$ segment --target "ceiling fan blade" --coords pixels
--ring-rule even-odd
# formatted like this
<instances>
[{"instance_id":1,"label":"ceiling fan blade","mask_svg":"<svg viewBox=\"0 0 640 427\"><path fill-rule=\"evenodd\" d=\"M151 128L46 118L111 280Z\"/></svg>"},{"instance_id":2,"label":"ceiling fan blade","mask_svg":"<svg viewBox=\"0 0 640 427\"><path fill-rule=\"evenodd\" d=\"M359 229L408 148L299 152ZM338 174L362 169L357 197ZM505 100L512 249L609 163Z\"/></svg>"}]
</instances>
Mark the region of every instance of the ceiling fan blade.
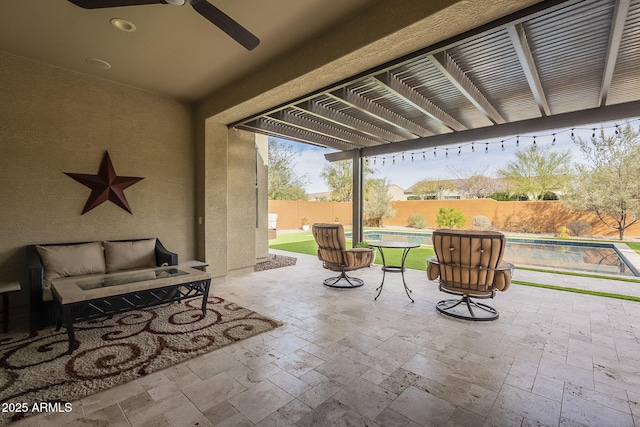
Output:
<instances>
[{"instance_id":1,"label":"ceiling fan blade","mask_svg":"<svg viewBox=\"0 0 640 427\"><path fill-rule=\"evenodd\" d=\"M70 2L79 7L87 9L109 8L114 7L131 6L153 4L166 4L165 0L67 0Z\"/></svg>"},{"instance_id":2,"label":"ceiling fan blade","mask_svg":"<svg viewBox=\"0 0 640 427\"><path fill-rule=\"evenodd\" d=\"M193 0L191 4L196 11L204 17L222 30L231 37L248 50L253 50L261 42L258 38L222 11L205 0Z\"/></svg>"}]
</instances>

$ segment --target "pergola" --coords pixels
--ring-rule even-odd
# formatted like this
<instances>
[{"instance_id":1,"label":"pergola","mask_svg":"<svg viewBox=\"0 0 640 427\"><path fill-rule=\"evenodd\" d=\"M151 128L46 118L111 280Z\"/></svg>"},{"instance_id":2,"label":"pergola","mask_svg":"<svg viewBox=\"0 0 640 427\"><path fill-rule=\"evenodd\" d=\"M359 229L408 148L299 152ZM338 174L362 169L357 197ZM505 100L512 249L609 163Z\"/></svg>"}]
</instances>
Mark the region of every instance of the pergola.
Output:
<instances>
[{"instance_id":1,"label":"pergola","mask_svg":"<svg viewBox=\"0 0 640 427\"><path fill-rule=\"evenodd\" d=\"M330 161L353 159L353 242L362 240L362 181L363 161L366 157L461 144L481 140L636 117L640 115L640 0L549 0L537 4L452 38L448 39L234 123L230 127L276 136L338 150L324 156Z\"/></svg>"}]
</instances>

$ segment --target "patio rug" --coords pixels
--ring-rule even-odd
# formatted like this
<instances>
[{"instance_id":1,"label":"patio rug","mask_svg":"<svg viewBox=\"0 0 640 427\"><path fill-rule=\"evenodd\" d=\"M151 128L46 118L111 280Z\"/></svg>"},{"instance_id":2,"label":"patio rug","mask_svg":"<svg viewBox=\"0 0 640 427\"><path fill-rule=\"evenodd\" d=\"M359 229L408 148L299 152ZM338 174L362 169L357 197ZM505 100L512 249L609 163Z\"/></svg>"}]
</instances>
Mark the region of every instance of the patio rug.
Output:
<instances>
[{"instance_id":1,"label":"patio rug","mask_svg":"<svg viewBox=\"0 0 640 427\"><path fill-rule=\"evenodd\" d=\"M297 261L297 258L288 256L269 254L268 260L263 262L257 263L254 268L255 272L262 271L277 268L295 265Z\"/></svg>"},{"instance_id":2,"label":"patio rug","mask_svg":"<svg viewBox=\"0 0 640 427\"><path fill-rule=\"evenodd\" d=\"M75 324L75 334L81 346L70 355L66 355L68 344L66 330L47 329L33 334L8 334L0 337L0 403L27 404L30 413L33 406L42 402L59 403L63 409L65 404L168 367L183 361L278 327L282 323L218 297L210 296L207 303L208 317L202 317L201 307L202 299L197 298L117 315L110 319L82 322ZM0 425L24 417L23 413L12 414L4 411L0 415Z\"/></svg>"}]
</instances>

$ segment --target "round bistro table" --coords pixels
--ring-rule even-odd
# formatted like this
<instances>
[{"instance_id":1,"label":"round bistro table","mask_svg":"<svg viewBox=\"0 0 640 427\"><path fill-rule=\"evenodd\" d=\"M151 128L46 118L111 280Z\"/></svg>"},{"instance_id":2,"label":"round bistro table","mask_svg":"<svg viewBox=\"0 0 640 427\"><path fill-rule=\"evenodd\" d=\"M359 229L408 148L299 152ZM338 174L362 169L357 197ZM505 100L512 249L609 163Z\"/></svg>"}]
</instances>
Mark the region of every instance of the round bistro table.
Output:
<instances>
[{"instance_id":1,"label":"round bistro table","mask_svg":"<svg viewBox=\"0 0 640 427\"><path fill-rule=\"evenodd\" d=\"M396 273L399 272L402 274L402 280L406 294L413 303L414 301L410 295L411 291L407 286L404 275L405 267L405 261L408 254L411 249L419 247L421 244L406 242L392 242L369 242L369 246L374 247L379 249L382 258L383 266L382 265L383 277L380 286L376 289L378 293L374 300L377 300L382 291L387 271ZM401 261L401 265L387 265L384 253L384 249L402 249L403 251Z\"/></svg>"}]
</instances>

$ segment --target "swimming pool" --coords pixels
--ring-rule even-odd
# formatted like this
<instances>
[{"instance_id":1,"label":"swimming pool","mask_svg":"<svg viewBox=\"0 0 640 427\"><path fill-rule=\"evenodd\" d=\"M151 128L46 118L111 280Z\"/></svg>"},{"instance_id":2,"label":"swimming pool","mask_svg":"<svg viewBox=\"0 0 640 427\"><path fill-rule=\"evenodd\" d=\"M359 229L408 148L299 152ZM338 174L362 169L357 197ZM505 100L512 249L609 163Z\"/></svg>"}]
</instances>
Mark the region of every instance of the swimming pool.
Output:
<instances>
[{"instance_id":1,"label":"swimming pool","mask_svg":"<svg viewBox=\"0 0 640 427\"><path fill-rule=\"evenodd\" d=\"M613 243L563 241L538 239L512 238L508 236L504 259L518 266L525 266L599 274L605 274L631 277L640 276L640 272L625 259L624 255L619 252ZM367 230L364 234L364 240L405 241L428 245L432 243L430 233L405 231L389 231ZM347 237L350 237L350 233L346 233Z\"/></svg>"}]
</instances>

